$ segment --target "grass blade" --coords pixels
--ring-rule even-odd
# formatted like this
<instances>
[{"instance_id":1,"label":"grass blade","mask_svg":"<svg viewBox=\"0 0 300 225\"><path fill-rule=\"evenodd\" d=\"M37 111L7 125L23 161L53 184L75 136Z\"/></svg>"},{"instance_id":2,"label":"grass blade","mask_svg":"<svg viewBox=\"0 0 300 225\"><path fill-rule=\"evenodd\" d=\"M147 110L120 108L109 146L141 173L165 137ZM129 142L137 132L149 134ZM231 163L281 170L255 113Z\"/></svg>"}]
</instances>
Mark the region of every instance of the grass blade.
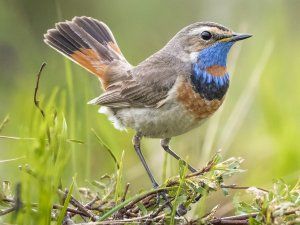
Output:
<instances>
[{"instance_id":1,"label":"grass blade","mask_svg":"<svg viewBox=\"0 0 300 225\"><path fill-rule=\"evenodd\" d=\"M171 189L173 188L159 188L161 189L156 189L149 192L143 192L134 196L130 198L129 198L123 202L116 206L110 210L108 211L103 215L99 218L99 221L102 221L108 218L114 214L116 212L124 207L129 203L138 199L144 196L144 195L148 195L152 193L152 192L154 193L158 192L162 190L166 190Z\"/></svg>"},{"instance_id":2,"label":"grass blade","mask_svg":"<svg viewBox=\"0 0 300 225\"><path fill-rule=\"evenodd\" d=\"M62 208L58 218L57 223L59 225L63 224L63 221L69 204L71 199L73 190L74 188L75 179L73 176L73 180L69 189L69 191L64 202L63 208Z\"/></svg>"},{"instance_id":3,"label":"grass blade","mask_svg":"<svg viewBox=\"0 0 300 225\"><path fill-rule=\"evenodd\" d=\"M179 198L179 197L181 194L182 190L185 180L186 176L185 176L187 172L187 164L182 161L179 161L179 172L180 176L179 185L177 189L176 194L174 201L174 204L172 208L171 216L170 225L174 225L175 223L175 218L177 209L180 203Z\"/></svg>"},{"instance_id":4,"label":"grass blade","mask_svg":"<svg viewBox=\"0 0 300 225\"><path fill-rule=\"evenodd\" d=\"M0 134L1 132L5 126L9 121L9 116L7 115L4 119L2 123L0 125Z\"/></svg>"},{"instance_id":5,"label":"grass blade","mask_svg":"<svg viewBox=\"0 0 300 225\"><path fill-rule=\"evenodd\" d=\"M117 167L118 170L120 167L120 165L115 156L110 148L100 137L93 128L92 130L91 128L91 130L94 134L96 137L98 141L107 151L111 156L113 159Z\"/></svg>"},{"instance_id":6,"label":"grass blade","mask_svg":"<svg viewBox=\"0 0 300 225\"><path fill-rule=\"evenodd\" d=\"M12 159L0 160L0 163L4 163L8 162L17 161L17 160L25 158L25 156L21 156L23 157L14 158Z\"/></svg>"},{"instance_id":7,"label":"grass blade","mask_svg":"<svg viewBox=\"0 0 300 225\"><path fill-rule=\"evenodd\" d=\"M123 163L125 152L123 151L122 153L119 167L117 171L117 176L115 188L115 202L117 202L119 198L119 196L121 196L122 191L122 187L123 171Z\"/></svg>"}]
</instances>

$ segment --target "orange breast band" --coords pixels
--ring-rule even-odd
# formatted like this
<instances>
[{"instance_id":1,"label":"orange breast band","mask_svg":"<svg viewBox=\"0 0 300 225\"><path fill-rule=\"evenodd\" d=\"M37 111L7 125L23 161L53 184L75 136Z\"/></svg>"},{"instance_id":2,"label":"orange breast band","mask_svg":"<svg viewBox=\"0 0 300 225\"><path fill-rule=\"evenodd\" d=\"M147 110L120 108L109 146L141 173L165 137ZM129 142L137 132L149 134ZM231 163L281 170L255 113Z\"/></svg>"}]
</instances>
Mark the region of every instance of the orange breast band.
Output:
<instances>
[{"instance_id":1,"label":"orange breast band","mask_svg":"<svg viewBox=\"0 0 300 225\"><path fill-rule=\"evenodd\" d=\"M221 76L225 75L227 71L226 67L218 65L215 65L211 66L207 68L206 67L206 71L210 74L214 76Z\"/></svg>"}]
</instances>

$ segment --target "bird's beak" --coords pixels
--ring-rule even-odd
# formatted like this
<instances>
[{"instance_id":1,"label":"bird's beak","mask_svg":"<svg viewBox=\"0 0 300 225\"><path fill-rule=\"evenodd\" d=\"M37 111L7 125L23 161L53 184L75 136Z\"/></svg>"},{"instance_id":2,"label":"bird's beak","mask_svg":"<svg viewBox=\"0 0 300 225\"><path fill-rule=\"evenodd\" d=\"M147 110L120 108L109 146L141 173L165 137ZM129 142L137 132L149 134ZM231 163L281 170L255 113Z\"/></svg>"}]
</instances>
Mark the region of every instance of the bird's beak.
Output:
<instances>
[{"instance_id":1,"label":"bird's beak","mask_svg":"<svg viewBox=\"0 0 300 225\"><path fill-rule=\"evenodd\" d=\"M234 33L231 37L227 37L223 39L220 40L223 42L235 42L246 39L252 37L252 35L248 34L244 34Z\"/></svg>"},{"instance_id":2,"label":"bird's beak","mask_svg":"<svg viewBox=\"0 0 300 225\"><path fill-rule=\"evenodd\" d=\"M252 35L248 34L244 34L234 33L232 37L228 39L231 39L228 41L234 42L246 39L252 37Z\"/></svg>"}]
</instances>

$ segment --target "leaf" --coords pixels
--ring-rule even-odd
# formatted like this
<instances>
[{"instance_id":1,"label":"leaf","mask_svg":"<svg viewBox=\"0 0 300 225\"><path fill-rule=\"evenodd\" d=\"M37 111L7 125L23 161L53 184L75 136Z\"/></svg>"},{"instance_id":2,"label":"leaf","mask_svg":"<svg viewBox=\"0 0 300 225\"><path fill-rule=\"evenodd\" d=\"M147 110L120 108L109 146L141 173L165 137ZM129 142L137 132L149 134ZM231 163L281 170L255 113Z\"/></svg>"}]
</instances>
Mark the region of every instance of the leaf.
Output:
<instances>
[{"instance_id":1,"label":"leaf","mask_svg":"<svg viewBox=\"0 0 300 225\"><path fill-rule=\"evenodd\" d=\"M258 210L250 204L244 202L240 202L239 204L238 202L238 211L242 213L250 213L257 212Z\"/></svg>"}]
</instances>

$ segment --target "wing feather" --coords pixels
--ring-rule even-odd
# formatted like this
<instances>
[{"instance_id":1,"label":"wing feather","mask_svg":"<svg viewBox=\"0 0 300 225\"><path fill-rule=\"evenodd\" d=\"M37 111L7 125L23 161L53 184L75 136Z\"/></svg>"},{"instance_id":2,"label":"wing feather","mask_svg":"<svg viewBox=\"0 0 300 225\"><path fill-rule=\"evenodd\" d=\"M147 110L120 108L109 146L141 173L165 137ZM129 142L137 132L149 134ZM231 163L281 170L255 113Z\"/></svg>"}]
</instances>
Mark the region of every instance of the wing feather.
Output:
<instances>
[{"instance_id":1,"label":"wing feather","mask_svg":"<svg viewBox=\"0 0 300 225\"><path fill-rule=\"evenodd\" d=\"M140 108L147 107L160 107L162 101L168 97L168 94L175 82L178 74L176 72L173 67L166 66L166 68L161 68L161 70L149 70L147 66L143 66L141 71L133 69L131 72L132 75L129 80L125 80L121 82L115 83L107 88L105 93L90 102L92 104L97 104L113 108L134 107ZM162 77L160 74L162 71L164 74ZM165 79L167 76L167 80Z\"/></svg>"}]
</instances>

